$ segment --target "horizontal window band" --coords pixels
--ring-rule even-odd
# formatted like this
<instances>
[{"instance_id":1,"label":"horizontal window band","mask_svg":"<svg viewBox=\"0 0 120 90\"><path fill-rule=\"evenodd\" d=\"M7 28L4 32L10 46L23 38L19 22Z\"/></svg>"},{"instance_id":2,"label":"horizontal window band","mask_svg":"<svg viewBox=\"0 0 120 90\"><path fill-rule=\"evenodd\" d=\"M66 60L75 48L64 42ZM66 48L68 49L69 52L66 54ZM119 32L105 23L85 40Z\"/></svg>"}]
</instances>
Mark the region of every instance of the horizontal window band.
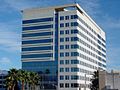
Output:
<instances>
[{"instance_id":1,"label":"horizontal window band","mask_svg":"<svg viewBox=\"0 0 120 90\"><path fill-rule=\"evenodd\" d=\"M48 24L46 25L50 24L54 24L53 23L52 21L47 21L49 22L40 22L34 23L22 24L23 27L32 26L44 25Z\"/></svg>"},{"instance_id":2,"label":"horizontal window band","mask_svg":"<svg viewBox=\"0 0 120 90\"><path fill-rule=\"evenodd\" d=\"M54 51L52 50L40 50L38 51L23 51L22 54L23 55L36 54L41 54L52 53Z\"/></svg>"},{"instance_id":3,"label":"horizontal window band","mask_svg":"<svg viewBox=\"0 0 120 90\"><path fill-rule=\"evenodd\" d=\"M22 41L22 44L28 44L41 43L48 43L53 42L53 39L45 39L41 40L34 40L26 41Z\"/></svg>"},{"instance_id":4,"label":"horizontal window band","mask_svg":"<svg viewBox=\"0 0 120 90\"><path fill-rule=\"evenodd\" d=\"M32 54L26 55L22 55L22 58L38 58L49 57L53 57L53 54L52 53L49 53L45 54Z\"/></svg>"},{"instance_id":5,"label":"horizontal window band","mask_svg":"<svg viewBox=\"0 0 120 90\"><path fill-rule=\"evenodd\" d=\"M53 18L51 16L50 18L46 18L36 19L27 20L23 20L23 24L34 23L38 22L42 22L53 21Z\"/></svg>"},{"instance_id":6,"label":"horizontal window band","mask_svg":"<svg viewBox=\"0 0 120 90\"><path fill-rule=\"evenodd\" d=\"M53 27L52 23L51 25L47 25L37 26L25 27L23 27L23 31L26 30L31 30L40 29L53 28Z\"/></svg>"},{"instance_id":7,"label":"horizontal window band","mask_svg":"<svg viewBox=\"0 0 120 90\"><path fill-rule=\"evenodd\" d=\"M27 41L34 40L38 40L49 39L53 39L53 35L49 35L51 36L42 36L30 37L26 37L22 38L22 41Z\"/></svg>"},{"instance_id":8,"label":"horizontal window band","mask_svg":"<svg viewBox=\"0 0 120 90\"><path fill-rule=\"evenodd\" d=\"M22 48L22 51L30 51L43 50L52 50L54 48L51 46L46 46L42 47L32 47L26 48Z\"/></svg>"},{"instance_id":9,"label":"horizontal window band","mask_svg":"<svg viewBox=\"0 0 120 90\"><path fill-rule=\"evenodd\" d=\"M51 32L55 30L52 28L50 29L35 29L37 30L33 29L35 30L30 30L22 31L22 34L25 34L36 33L48 32L52 31Z\"/></svg>"},{"instance_id":10,"label":"horizontal window band","mask_svg":"<svg viewBox=\"0 0 120 90\"><path fill-rule=\"evenodd\" d=\"M23 57L21 61L24 62L32 62L45 61L53 61L53 58L49 57L51 58L31 58L23 59Z\"/></svg>"},{"instance_id":11,"label":"horizontal window band","mask_svg":"<svg viewBox=\"0 0 120 90\"><path fill-rule=\"evenodd\" d=\"M41 33L36 33L26 34L22 34L22 37L29 37L42 36L53 35L53 32L43 32Z\"/></svg>"},{"instance_id":12,"label":"horizontal window band","mask_svg":"<svg viewBox=\"0 0 120 90\"><path fill-rule=\"evenodd\" d=\"M48 44L44 43L46 44L24 44L23 43L22 48L31 47L36 47L49 46L53 46L53 43L46 43Z\"/></svg>"}]
</instances>

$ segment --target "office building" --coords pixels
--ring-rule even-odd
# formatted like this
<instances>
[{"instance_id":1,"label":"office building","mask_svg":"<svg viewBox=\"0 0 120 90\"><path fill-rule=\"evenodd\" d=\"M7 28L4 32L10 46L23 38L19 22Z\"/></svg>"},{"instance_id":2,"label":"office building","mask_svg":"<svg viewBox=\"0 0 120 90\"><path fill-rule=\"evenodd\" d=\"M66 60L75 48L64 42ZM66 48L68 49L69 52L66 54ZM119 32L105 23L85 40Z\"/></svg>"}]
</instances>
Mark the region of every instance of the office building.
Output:
<instances>
[{"instance_id":1,"label":"office building","mask_svg":"<svg viewBox=\"0 0 120 90\"><path fill-rule=\"evenodd\" d=\"M33 71L37 72L44 76L47 76L46 80L42 80L42 88L46 89L53 88L51 89L64 90L80 90L84 89L89 90L90 82L91 75L93 71L100 69L101 70L106 70L106 40L105 33L88 15L78 4L69 4L71 5L56 6L52 7L40 8L27 9L22 11L23 15L22 34L22 68L26 70Z\"/></svg>"}]
</instances>

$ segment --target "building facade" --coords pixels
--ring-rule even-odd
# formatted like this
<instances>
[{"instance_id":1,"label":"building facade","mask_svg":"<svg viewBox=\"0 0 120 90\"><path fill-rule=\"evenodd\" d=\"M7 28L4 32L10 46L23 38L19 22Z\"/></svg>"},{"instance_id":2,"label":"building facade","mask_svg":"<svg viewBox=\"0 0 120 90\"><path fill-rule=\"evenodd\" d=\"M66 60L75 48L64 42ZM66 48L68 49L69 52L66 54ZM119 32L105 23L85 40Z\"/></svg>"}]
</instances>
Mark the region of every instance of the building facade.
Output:
<instances>
[{"instance_id":1,"label":"building facade","mask_svg":"<svg viewBox=\"0 0 120 90\"><path fill-rule=\"evenodd\" d=\"M68 5L58 6L54 7L42 8L27 9L23 11L22 10L23 15L22 34L22 68L26 70L35 71L48 78L44 79L42 85L43 83L42 88L46 89L53 88L59 90L80 90L84 89L89 90L90 79L92 72L99 69L106 70L106 41L105 32L93 21L81 7L77 4L72 4Z\"/></svg>"},{"instance_id":2,"label":"building facade","mask_svg":"<svg viewBox=\"0 0 120 90\"><path fill-rule=\"evenodd\" d=\"M120 90L120 71L110 71L112 72L107 72L106 75L106 90Z\"/></svg>"},{"instance_id":3,"label":"building facade","mask_svg":"<svg viewBox=\"0 0 120 90\"><path fill-rule=\"evenodd\" d=\"M99 71L99 90L120 90L120 71L111 70L113 71L109 72L103 71Z\"/></svg>"},{"instance_id":4,"label":"building facade","mask_svg":"<svg viewBox=\"0 0 120 90\"><path fill-rule=\"evenodd\" d=\"M7 76L8 72L5 70L0 70L0 90L7 90L5 86L5 77Z\"/></svg>"}]
</instances>

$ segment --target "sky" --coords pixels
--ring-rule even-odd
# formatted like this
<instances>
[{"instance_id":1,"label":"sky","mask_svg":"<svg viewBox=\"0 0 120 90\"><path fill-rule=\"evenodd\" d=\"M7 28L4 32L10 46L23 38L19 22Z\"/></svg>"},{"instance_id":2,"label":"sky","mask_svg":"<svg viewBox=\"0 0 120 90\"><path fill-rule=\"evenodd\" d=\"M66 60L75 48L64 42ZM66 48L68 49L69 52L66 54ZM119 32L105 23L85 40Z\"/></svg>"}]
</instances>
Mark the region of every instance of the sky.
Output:
<instances>
[{"instance_id":1,"label":"sky","mask_svg":"<svg viewBox=\"0 0 120 90\"><path fill-rule=\"evenodd\" d=\"M11 68L17 68L17 69L21 68L21 36L22 26L21 28L22 22L22 15L21 10L23 10L27 8L42 7L56 6L59 5L70 4L74 3L75 0L0 0L0 69L4 70L8 70ZM106 44L107 48L107 68L108 70L112 69L116 69L119 70L120 68L120 39L120 0L76 0L77 3L87 12L89 16L91 16L94 21L106 32L107 42Z\"/></svg>"}]
</instances>

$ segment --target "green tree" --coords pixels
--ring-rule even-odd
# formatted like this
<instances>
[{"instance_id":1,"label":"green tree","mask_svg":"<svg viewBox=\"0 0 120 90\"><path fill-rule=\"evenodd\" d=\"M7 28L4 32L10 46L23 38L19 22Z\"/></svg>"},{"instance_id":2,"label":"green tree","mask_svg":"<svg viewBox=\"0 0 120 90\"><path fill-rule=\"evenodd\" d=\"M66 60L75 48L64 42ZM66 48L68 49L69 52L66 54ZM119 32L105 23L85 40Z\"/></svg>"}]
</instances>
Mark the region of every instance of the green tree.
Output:
<instances>
[{"instance_id":1,"label":"green tree","mask_svg":"<svg viewBox=\"0 0 120 90\"><path fill-rule=\"evenodd\" d=\"M35 86L38 85L39 81L40 81L40 77L37 73L31 72L28 74L30 75L29 78L29 85L30 85L32 90L35 90Z\"/></svg>"},{"instance_id":2,"label":"green tree","mask_svg":"<svg viewBox=\"0 0 120 90\"><path fill-rule=\"evenodd\" d=\"M12 85L13 83L10 77L7 77L6 80L5 85L6 83L7 90L12 90Z\"/></svg>"},{"instance_id":3,"label":"green tree","mask_svg":"<svg viewBox=\"0 0 120 90\"><path fill-rule=\"evenodd\" d=\"M9 90L14 90L15 86L18 82L18 70L13 68L12 70L11 68L9 72L8 70L8 75L7 75L6 80L5 83L6 81L6 85L8 89Z\"/></svg>"},{"instance_id":4,"label":"green tree","mask_svg":"<svg viewBox=\"0 0 120 90\"><path fill-rule=\"evenodd\" d=\"M19 81L21 82L21 86L22 90L24 90L25 86L25 85L28 81L28 76L29 78L28 73L28 72L24 70L21 70L21 68L18 72Z\"/></svg>"},{"instance_id":5,"label":"green tree","mask_svg":"<svg viewBox=\"0 0 120 90\"><path fill-rule=\"evenodd\" d=\"M40 77L37 73L33 72L29 72L24 70L19 69L21 70L14 69L10 69L10 71L8 71L8 74L6 78L5 82L7 89L8 90L18 90L18 82L20 84L21 82L21 90L24 90L25 89L25 85L29 85L29 87L32 87L28 89L30 90L32 90L30 89L35 90L35 85L39 84L37 83L40 82Z\"/></svg>"},{"instance_id":6,"label":"green tree","mask_svg":"<svg viewBox=\"0 0 120 90\"><path fill-rule=\"evenodd\" d=\"M91 80L91 85L90 86L91 90L99 90L99 71L94 71L93 76Z\"/></svg>"}]
</instances>

